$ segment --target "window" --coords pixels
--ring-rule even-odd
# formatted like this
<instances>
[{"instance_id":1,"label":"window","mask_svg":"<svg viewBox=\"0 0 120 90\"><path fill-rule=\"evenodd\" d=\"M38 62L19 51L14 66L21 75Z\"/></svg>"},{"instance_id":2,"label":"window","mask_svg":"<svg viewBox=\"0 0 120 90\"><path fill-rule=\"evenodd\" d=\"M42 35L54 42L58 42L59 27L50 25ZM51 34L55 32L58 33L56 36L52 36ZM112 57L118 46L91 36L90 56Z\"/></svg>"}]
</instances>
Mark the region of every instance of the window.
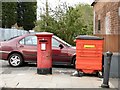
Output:
<instances>
[{"instance_id":1,"label":"window","mask_svg":"<svg viewBox=\"0 0 120 90\"><path fill-rule=\"evenodd\" d=\"M19 43L24 45L25 43L24 44L24 39L22 39L22 41L21 39Z\"/></svg>"},{"instance_id":2,"label":"window","mask_svg":"<svg viewBox=\"0 0 120 90\"><path fill-rule=\"evenodd\" d=\"M54 38L68 46L70 47L72 46L58 37L57 36L53 36ZM59 42L59 44L60 44L60 43Z\"/></svg>"},{"instance_id":3,"label":"window","mask_svg":"<svg viewBox=\"0 0 120 90\"><path fill-rule=\"evenodd\" d=\"M111 34L111 17L110 12L108 12L106 13L105 22L105 28L106 34Z\"/></svg>"},{"instance_id":4,"label":"window","mask_svg":"<svg viewBox=\"0 0 120 90\"><path fill-rule=\"evenodd\" d=\"M52 47L59 47L60 43L56 40L53 38L52 39Z\"/></svg>"},{"instance_id":5,"label":"window","mask_svg":"<svg viewBox=\"0 0 120 90\"><path fill-rule=\"evenodd\" d=\"M120 17L120 6L118 9L118 14Z\"/></svg>"},{"instance_id":6,"label":"window","mask_svg":"<svg viewBox=\"0 0 120 90\"><path fill-rule=\"evenodd\" d=\"M98 31L102 30L101 29L101 23L99 19L98 21Z\"/></svg>"},{"instance_id":7,"label":"window","mask_svg":"<svg viewBox=\"0 0 120 90\"><path fill-rule=\"evenodd\" d=\"M35 36L30 36L26 37L20 41L20 44L31 45L37 45L37 37Z\"/></svg>"},{"instance_id":8,"label":"window","mask_svg":"<svg viewBox=\"0 0 120 90\"><path fill-rule=\"evenodd\" d=\"M111 17L107 16L105 18L105 28L106 34L111 34L110 30L111 30L110 18Z\"/></svg>"},{"instance_id":9,"label":"window","mask_svg":"<svg viewBox=\"0 0 120 90\"><path fill-rule=\"evenodd\" d=\"M28 45L37 45L37 37L35 36L29 36L25 38L25 44Z\"/></svg>"}]
</instances>

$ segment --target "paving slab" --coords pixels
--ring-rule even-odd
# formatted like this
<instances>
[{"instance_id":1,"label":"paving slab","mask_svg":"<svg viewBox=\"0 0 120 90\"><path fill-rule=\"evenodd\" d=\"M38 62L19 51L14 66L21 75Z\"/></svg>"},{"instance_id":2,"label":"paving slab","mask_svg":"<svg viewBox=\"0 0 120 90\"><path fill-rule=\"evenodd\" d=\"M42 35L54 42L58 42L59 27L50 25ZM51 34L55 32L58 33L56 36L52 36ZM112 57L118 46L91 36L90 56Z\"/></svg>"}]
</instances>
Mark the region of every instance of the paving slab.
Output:
<instances>
[{"instance_id":1,"label":"paving slab","mask_svg":"<svg viewBox=\"0 0 120 90\"><path fill-rule=\"evenodd\" d=\"M2 82L0 82L4 87L19 88L102 88L100 87L102 83L102 79L97 77L84 76L82 77L76 77L68 75L64 74L66 75L60 74L44 75L39 75L35 73L31 73L33 74L2 74L2 76L0 74L0 79L2 78ZM112 88L116 88L111 84L110 82L110 87Z\"/></svg>"},{"instance_id":2,"label":"paving slab","mask_svg":"<svg viewBox=\"0 0 120 90\"><path fill-rule=\"evenodd\" d=\"M57 83L56 88L73 88L72 84L70 83Z\"/></svg>"},{"instance_id":3,"label":"paving slab","mask_svg":"<svg viewBox=\"0 0 120 90\"><path fill-rule=\"evenodd\" d=\"M113 87L115 88L119 88L120 90L120 84L119 86L120 82L119 79L120 81L120 79L116 78L110 78L110 82Z\"/></svg>"},{"instance_id":4,"label":"paving slab","mask_svg":"<svg viewBox=\"0 0 120 90\"><path fill-rule=\"evenodd\" d=\"M56 88L56 83L45 82L40 82L39 85L38 89L39 88Z\"/></svg>"},{"instance_id":5,"label":"paving slab","mask_svg":"<svg viewBox=\"0 0 120 90\"><path fill-rule=\"evenodd\" d=\"M100 87L103 81L103 79L101 78L99 78L95 76L88 76L86 75L82 77L71 76L71 75L75 70L76 69L70 68L54 68L53 66L53 72L52 70L53 74L51 75L52 74L44 75L40 75L35 72L37 72L37 68L34 66L32 67L26 66L18 68L9 67L6 63L7 62L3 63L1 67L0 68L0 87L13 88L77 88L75 89L80 88L102 88ZM117 88L118 85L117 80L118 79L110 79L109 85L110 83L110 88Z\"/></svg>"}]
</instances>

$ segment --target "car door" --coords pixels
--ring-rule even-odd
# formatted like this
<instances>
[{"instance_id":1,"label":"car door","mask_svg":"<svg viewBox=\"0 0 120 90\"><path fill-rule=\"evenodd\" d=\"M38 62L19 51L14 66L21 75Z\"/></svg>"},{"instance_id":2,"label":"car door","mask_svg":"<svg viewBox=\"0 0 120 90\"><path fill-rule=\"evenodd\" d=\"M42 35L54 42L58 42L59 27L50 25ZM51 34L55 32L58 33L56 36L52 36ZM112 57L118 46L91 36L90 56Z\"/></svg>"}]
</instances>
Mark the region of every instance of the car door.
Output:
<instances>
[{"instance_id":1,"label":"car door","mask_svg":"<svg viewBox=\"0 0 120 90\"><path fill-rule=\"evenodd\" d=\"M18 47L21 51L23 54L25 60L31 61L35 61L36 63L37 57L37 37L35 36L28 36L26 37L21 40L20 39L20 43Z\"/></svg>"},{"instance_id":2,"label":"car door","mask_svg":"<svg viewBox=\"0 0 120 90\"><path fill-rule=\"evenodd\" d=\"M69 63L68 52L67 48L60 42L56 39L54 38L52 38L52 54L53 64L68 64ZM60 48L60 45L63 45L63 48Z\"/></svg>"}]
</instances>

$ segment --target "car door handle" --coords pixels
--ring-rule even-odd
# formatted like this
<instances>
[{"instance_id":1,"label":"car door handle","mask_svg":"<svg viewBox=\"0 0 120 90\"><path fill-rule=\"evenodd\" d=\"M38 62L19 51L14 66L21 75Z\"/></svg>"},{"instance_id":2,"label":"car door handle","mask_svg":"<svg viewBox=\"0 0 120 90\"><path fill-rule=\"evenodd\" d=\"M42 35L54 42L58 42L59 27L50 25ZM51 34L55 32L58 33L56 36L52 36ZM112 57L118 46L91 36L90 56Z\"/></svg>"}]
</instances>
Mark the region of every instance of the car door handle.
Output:
<instances>
[{"instance_id":1,"label":"car door handle","mask_svg":"<svg viewBox=\"0 0 120 90\"><path fill-rule=\"evenodd\" d=\"M21 48L25 46L21 45L19 47Z\"/></svg>"}]
</instances>

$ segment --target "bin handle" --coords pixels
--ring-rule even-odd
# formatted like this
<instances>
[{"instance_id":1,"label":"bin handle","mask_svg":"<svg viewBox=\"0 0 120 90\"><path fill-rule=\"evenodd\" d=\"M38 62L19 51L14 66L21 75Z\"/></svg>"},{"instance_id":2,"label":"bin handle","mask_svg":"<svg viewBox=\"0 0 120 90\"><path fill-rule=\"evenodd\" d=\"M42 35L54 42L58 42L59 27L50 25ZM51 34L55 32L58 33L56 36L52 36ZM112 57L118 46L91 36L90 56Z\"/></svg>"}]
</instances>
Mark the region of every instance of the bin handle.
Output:
<instances>
[{"instance_id":1,"label":"bin handle","mask_svg":"<svg viewBox=\"0 0 120 90\"><path fill-rule=\"evenodd\" d=\"M94 55L96 56L92 55L79 55L82 57L101 57L98 55Z\"/></svg>"}]
</instances>

